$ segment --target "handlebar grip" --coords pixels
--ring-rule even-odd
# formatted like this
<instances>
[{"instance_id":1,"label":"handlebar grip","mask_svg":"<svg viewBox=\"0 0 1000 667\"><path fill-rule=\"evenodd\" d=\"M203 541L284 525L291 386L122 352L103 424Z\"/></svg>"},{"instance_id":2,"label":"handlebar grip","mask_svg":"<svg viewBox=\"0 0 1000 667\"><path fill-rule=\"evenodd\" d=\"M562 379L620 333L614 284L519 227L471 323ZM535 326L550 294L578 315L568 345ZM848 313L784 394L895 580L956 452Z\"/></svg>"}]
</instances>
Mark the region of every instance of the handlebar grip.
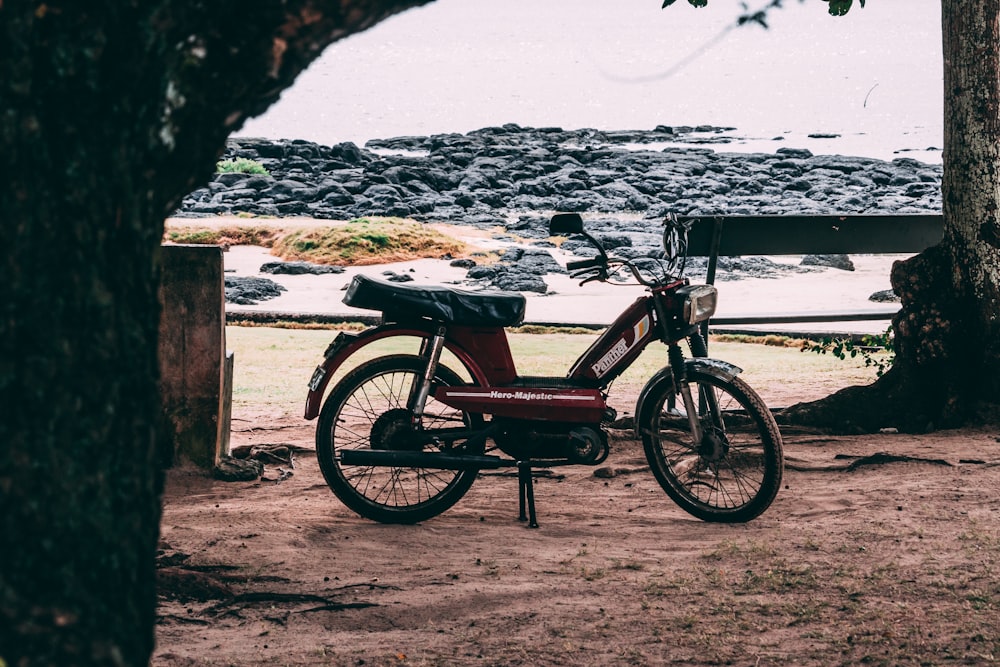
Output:
<instances>
[{"instance_id":1,"label":"handlebar grip","mask_svg":"<svg viewBox=\"0 0 1000 667\"><path fill-rule=\"evenodd\" d=\"M567 270L572 271L603 266L602 258L596 257L595 258L584 260L568 262L566 266Z\"/></svg>"}]
</instances>

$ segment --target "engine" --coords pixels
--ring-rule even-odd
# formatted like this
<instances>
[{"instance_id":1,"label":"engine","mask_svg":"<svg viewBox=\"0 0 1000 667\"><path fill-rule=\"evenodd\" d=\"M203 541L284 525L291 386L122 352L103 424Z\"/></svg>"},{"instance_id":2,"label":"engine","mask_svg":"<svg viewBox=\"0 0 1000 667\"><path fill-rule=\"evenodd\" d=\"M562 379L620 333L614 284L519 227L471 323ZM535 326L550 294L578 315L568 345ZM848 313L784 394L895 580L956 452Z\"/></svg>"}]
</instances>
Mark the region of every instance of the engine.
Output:
<instances>
[{"instance_id":1,"label":"engine","mask_svg":"<svg viewBox=\"0 0 1000 667\"><path fill-rule=\"evenodd\" d=\"M520 460L534 459L565 460L573 463L589 465L597 465L607 458L609 451L607 434L597 425L587 425L552 422L529 421L495 417L494 421L500 431L494 435L494 439L500 449L511 457Z\"/></svg>"}]
</instances>

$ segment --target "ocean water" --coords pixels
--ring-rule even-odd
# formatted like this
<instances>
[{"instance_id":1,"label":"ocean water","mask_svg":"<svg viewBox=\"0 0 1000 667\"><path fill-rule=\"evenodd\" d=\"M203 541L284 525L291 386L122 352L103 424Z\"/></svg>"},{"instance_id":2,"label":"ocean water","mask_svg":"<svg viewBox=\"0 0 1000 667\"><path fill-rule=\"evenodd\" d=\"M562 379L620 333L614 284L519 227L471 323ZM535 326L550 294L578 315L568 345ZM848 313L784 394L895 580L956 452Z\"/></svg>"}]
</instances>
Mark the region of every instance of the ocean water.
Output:
<instances>
[{"instance_id":1,"label":"ocean water","mask_svg":"<svg viewBox=\"0 0 1000 667\"><path fill-rule=\"evenodd\" d=\"M829 17L821 0L786 0L784 9L772 11L769 31L754 25L731 29L742 3L735 0L712 0L708 9L694 9L682 0L664 11L659 0L441 0L396 16L331 46L265 114L248 122L237 135L308 140L326 144L410 135L461 132L513 122L524 126L640 130L662 125L711 125L735 128L725 134L734 140L716 150L772 152L781 147L808 148L815 152L887 158L903 156L940 163L943 131L940 0L871 0L842 18ZM745 0L752 9L766 4L765 0Z\"/></svg>"}]
</instances>

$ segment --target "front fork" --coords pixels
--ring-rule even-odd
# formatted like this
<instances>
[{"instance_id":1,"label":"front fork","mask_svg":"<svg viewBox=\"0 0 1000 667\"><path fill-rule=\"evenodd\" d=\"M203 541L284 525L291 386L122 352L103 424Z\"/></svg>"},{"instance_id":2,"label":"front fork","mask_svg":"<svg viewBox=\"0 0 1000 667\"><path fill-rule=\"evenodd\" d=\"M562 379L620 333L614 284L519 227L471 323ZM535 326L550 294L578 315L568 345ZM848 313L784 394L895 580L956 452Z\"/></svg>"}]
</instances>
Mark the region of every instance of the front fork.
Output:
<instances>
[{"instance_id":1,"label":"front fork","mask_svg":"<svg viewBox=\"0 0 1000 667\"><path fill-rule=\"evenodd\" d=\"M717 437L707 440L701 416L708 415L715 434L724 429L721 412L719 408L716 395L709 386L703 386L699 392L698 405L696 405L687 376L683 352L678 343L674 342L667 346L674 384L675 392L680 394L688 417L693 446L702 454L714 458L718 456L719 442ZM705 340L700 333L694 332L688 339L692 356L696 358L708 356Z\"/></svg>"},{"instance_id":2,"label":"front fork","mask_svg":"<svg viewBox=\"0 0 1000 667\"><path fill-rule=\"evenodd\" d=\"M440 326L431 338L423 340L421 344L420 355L427 363L422 377L411 388L407 406L411 413L411 425L416 429L421 428L423 414L432 386L444 345L446 330L444 326Z\"/></svg>"},{"instance_id":3,"label":"front fork","mask_svg":"<svg viewBox=\"0 0 1000 667\"><path fill-rule=\"evenodd\" d=\"M704 435L700 417L701 412L695 403L687 377L683 352L677 342L671 342L668 347L668 356L671 368L675 392L680 394L688 419L693 444L696 449L702 445ZM699 392L702 397L704 392Z\"/></svg>"}]
</instances>

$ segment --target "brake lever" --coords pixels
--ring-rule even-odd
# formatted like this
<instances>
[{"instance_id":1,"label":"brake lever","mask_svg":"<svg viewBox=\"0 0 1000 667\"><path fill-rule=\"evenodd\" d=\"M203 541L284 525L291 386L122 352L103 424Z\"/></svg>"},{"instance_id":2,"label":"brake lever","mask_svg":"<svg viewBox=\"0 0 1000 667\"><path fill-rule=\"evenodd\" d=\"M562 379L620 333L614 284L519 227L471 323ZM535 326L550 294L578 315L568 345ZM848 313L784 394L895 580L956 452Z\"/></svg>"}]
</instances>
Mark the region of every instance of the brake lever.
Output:
<instances>
[{"instance_id":1,"label":"brake lever","mask_svg":"<svg viewBox=\"0 0 1000 667\"><path fill-rule=\"evenodd\" d=\"M609 275L606 269L600 268L595 274L588 277L582 280L579 285L582 286L590 282L597 281L605 281L608 279ZM574 276L575 279L580 276Z\"/></svg>"}]
</instances>

